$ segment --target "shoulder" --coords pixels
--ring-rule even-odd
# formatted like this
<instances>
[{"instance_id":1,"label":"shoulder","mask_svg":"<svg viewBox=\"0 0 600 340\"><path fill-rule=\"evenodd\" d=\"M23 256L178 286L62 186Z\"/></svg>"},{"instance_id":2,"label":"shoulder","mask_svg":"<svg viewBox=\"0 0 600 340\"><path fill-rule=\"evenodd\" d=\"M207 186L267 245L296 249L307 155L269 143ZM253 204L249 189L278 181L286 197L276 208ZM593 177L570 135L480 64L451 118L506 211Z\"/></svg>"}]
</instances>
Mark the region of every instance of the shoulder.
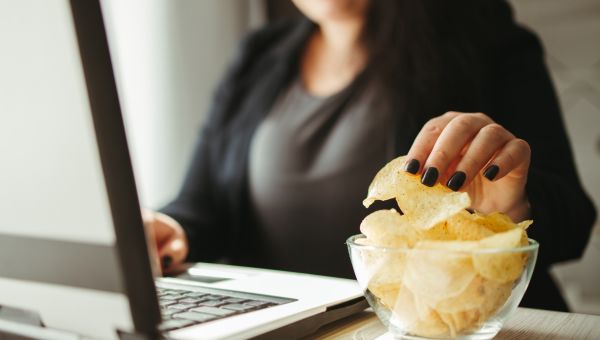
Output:
<instances>
[{"instance_id":1,"label":"shoulder","mask_svg":"<svg viewBox=\"0 0 600 340\"><path fill-rule=\"evenodd\" d=\"M293 49L303 42L303 38L307 33L313 24L305 18L301 17L299 18L285 19L262 27L246 34L240 41L237 47L236 55L234 62L246 62L271 56L275 54L283 54Z\"/></svg>"},{"instance_id":2,"label":"shoulder","mask_svg":"<svg viewBox=\"0 0 600 340\"><path fill-rule=\"evenodd\" d=\"M221 87L228 88L236 87L247 80L250 81L258 77L264 77L264 72L269 72L274 63L293 59L315 25L306 18L300 18L288 19L267 25L259 29L249 32L240 40L232 58L228 68L221 82Z\"/></svg>"},{"instance_id":3,"label":"shoulder","mask_svg":"<svg viewBox=\"0 0 600 340\"><path fill-rule=\"evenodd\" d=\"M257 81L272 81L275 75L273 66L277 63L293 60L314 26L308 19L301 18L281 21L250 32L241 39L233 58L228 67L215 92L212 105L205 128L219 128L228 122L232 116L236 115L238 106L242 99L257 88Z\"/></svg>"},{"instance_id":4,"label":"shoulder","mask_svg":"<svg viewBox=\"0 0 600 340\"><path fill-rule=\"evenodd\" d=\"M543 55L543 48L539 37L530 29L517 22L514 11L508 2L504 0L488 0L481 2L481 6L482 20L485 24L484 32L486 33L492 53L497 56L510 59L510 57L524 54Z\"/></svg>"}]
</instances>

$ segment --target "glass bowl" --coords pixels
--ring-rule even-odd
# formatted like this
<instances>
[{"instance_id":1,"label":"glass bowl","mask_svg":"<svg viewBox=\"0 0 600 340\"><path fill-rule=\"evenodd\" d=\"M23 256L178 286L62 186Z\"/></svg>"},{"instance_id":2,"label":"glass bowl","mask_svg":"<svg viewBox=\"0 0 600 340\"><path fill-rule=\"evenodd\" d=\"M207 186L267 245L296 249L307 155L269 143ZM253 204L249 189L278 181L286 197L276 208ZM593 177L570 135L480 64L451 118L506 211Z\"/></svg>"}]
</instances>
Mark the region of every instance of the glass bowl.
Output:
<instances>
[{"instance_id":1,"label":"glass bowl","mask_svg":"<svg viewBox=\"0 0 600 340\"><path fill-rule=\"evenodd\" d=\"M504 323L516 310L529 284L535 264L539 245L535 240L528 239L528 245L522 247L505 249L476 249L467 251L459 249L428 249L388 248L362 244L356 241L366 236L360 234L348 238L347 244L354 272L368 302L378 317L395 338L416 339L491 339L499 332Z\"/></svg>"}]
</instances>

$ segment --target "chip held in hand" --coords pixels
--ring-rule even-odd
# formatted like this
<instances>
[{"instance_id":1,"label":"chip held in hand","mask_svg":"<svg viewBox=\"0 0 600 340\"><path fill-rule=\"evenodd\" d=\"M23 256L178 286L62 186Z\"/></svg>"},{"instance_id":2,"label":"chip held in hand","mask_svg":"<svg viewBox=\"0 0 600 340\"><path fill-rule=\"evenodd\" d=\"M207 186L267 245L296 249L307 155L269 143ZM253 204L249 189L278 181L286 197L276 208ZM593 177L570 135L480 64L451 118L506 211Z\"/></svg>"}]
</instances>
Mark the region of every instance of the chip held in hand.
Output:
<instances>
[{"instance_id":1,"label":"chip held in hand","mask_svg":"<svg viewBox=\"0 0 600 340\"><path fill-rule=\"evenodd\" d=\"M404 171L403 166L406 160L406 156L402 156L391 161L378 172L369 187L367 196L363 201L363 206L368 207L376 200L386 200L395 198L404 215L414 228L423 229L429 229L438 223L446 220L451 216L469 207L471 203L468 194L463 192L455 192L439 183L432 187L428 187L421 184L417 176Z\"/></svg>"},{"instance_id":2,"label":"chip held in hand","mask_svg":"<svg viewBox=\"0 0 600 340\"><path fill-rule=\"evenodd\" d=\"M429 187L422 185L418 177L403 170L406 157L402 156L391 161L378 172L369 188L367 198L362 202L367 208L376 200L396 199L401 212L392 209L375 211L365 218L359 227L364 237L356 240L357 245L392 248L396 251L377 251L365 248L360 258L362 268L367 268L358 281L391 312L390 322L416 336L431 337L454 337L479 327L505 304L528 262L527 252L509 251L529 244L526 230L533 221L514 223L507 215L497 212L486 215L467 211L471 203L467 193L453 191L439 184Z\"/></svg>"}]
</instances>

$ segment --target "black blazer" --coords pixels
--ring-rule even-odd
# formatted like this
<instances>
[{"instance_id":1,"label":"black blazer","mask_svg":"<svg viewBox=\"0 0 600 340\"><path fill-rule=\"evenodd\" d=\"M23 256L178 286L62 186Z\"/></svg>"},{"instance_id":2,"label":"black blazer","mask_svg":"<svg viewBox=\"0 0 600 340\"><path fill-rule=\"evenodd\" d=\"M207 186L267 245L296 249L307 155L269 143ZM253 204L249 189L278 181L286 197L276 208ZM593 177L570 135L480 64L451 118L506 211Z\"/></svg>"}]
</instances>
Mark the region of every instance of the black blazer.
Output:
<instances>
[{"instance_id":1,"label":"black blazer","mask_svg":"<svg viewBox=\"0 0 600 340\"><path fill-rule=\"evenodd\" d=\"M597 212L580 184L556 96L544 63L541 45L533 34L515 24L509 6L502 1L493 1L493 16L484 21L488 31L486 50L481 52L477 61L483 66L472 71L482 85L473 104L463 105L432 100L436 106L419 118L416 125L396 125L396 155L406 154L422 124L429 119L450 110L469 112L484 112L517 136L529 142L532 150L532 159L527 188L535 223L530 229L530 236L541 244L535 273L522 305L548 309L566 310L566 306L548 272L550 264L581 257ZM200 132L190 168L180 192L174 201L161 210L176 219L185 228L190 244L189 261L213 261L225 257L235 265L268 266L268 260L261 254L261 235L248 201L247 174L249 146L255 129L269 111L280 91L296 75L299 56L315 25L305 19L273 25L252 33L242 41L235 59L218 88L205 124ZM448 82L448 88L457 85Z\"/></svg>"}]
</instances>

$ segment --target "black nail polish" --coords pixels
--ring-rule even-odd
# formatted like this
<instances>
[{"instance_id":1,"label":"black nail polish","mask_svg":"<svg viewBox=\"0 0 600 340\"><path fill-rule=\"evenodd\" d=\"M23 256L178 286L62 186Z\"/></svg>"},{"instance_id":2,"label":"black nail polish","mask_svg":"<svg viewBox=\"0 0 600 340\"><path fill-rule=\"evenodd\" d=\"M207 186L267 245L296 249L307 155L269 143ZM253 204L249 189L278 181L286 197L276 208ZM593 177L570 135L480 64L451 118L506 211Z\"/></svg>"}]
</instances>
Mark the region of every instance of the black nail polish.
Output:
<instances>
[{"instance_id":1,"label":"black nail polish","mask_svg":"<svg viewBox=\"0 0 600 340\"><path fill-rule=\"evenodd\" d=\"M173 261L172 257L168 255L162 257L162 267L165 269L169 268L171 265Z\"/></svg>"},{"instance_id":2,"label":"black nail polish","mask_svg":"<svg viewBox=\"0 0 600 340\"><path fill-rule=\"evenodd\" d=\"M415 159L412 159L406 164L405 171L410 173L412 174L416 174L419 171L420 165L419 161Z\"/></svg>"},{"instance_id":3,"label":"black nail polish","mask_svg":"<svg viewBox=\"0 0 600 340\"><path fill-rule=\"evenodd\" d=\"M496 177L499 171L499 167L495 164L490 166L484 171L484 177L491 181Z\"/></svg>"},{"instance_id":4,"label":"black nail polish","mask_svg":"<svg viewBox=\"0 0 600 340\"><path fill-rule=\"evenodd\" d=\"M437 181L439 175L438 172L437 168L433 167L428 167L423 174L422 178L421 179L421 183L427 186L432 187Z\"/></svg>"},{"instance_id":5,"label":"black nail polish","mask_svg":"<svg viewBox=\"0 0 600 340\"><path fill-rule=\"evenodd\" d=\"M461 171L456 171L450 178L447 183L447 187L454 191L458 191L462 186L466 180L466 176L465 172Z\"/></svg>"}]
</instances>

